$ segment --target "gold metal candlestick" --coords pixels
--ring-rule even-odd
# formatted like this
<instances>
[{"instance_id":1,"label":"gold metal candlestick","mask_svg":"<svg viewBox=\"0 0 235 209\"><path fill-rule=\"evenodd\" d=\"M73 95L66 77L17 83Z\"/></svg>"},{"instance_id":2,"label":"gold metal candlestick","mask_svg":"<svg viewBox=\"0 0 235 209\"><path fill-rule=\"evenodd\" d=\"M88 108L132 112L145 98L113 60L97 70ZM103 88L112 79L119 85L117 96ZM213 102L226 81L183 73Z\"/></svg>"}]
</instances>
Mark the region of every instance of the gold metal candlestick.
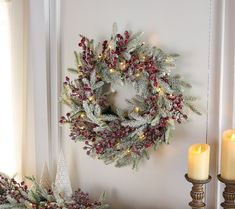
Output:
<instances>
[{"instance_id":1,"label":"gold metal candlestick","mask_svg":"<svg viewBox=\"0 0 235 209\"><path fill-rule=\"evenodd\" d=\"M189 207L190 205L192 209L202 209L207 205L203 202L204 196L205 198L204 187L203 189L204 184L205 184L211 181L211 176L209 176L207 180L196 180L189 178L187 174L185 174L185 177L187 181L193 184L192 190L191 190L190 194L192 198L192 201L189 203Z\"/></svg>"},{"instance_id":2,"label":"gold metal candlestick","mask_svg":"<svg viewBox=\"0 0 235 209\"><path fill-rule=\"evenodd\" d=\"M219 180L220 181L225 184L225 188L223 194L223 196L225 200L221 205L224 209L235 209L235 180L227 180L222 178L220 174L217 176Z\"/></svg>"}]
</instances>

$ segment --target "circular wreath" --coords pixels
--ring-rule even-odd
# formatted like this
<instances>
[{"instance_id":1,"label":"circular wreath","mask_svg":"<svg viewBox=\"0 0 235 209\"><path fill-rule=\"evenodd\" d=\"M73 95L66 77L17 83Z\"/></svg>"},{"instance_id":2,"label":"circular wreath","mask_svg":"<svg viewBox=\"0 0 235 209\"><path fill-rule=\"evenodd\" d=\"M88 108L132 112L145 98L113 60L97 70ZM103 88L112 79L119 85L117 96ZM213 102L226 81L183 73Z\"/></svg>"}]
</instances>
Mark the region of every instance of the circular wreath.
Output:
<instances>
[{"instance_id":1,"label":"circular wreath","mask_svg":"<svg viewBox=\"0 0 235 209\"><path fill-rule=\"evenodd\" d=\"M60 118L60 123L70 125L70 136L73 141L85 141L84 149L88 155L96 156L107 164L114 163L118 167L129 165L136 167L143 158L149 158L149 148L153 147L155 149L163 143L168 144L176 123L180 123L188 119L188 108L199 115L200 113L195 107L194 102L197 97L189 96L185 96L184 89L192 86L181 79L179 75L171 75L171 71L175 66L177 54L169 54L155 47L150 46L141 41L141 32L133 34L125 30L124 35L117 34L116 26L114 23L113 32L109 40L105 40L100 44L94 47L94 41L82 36L78 45L83 49L81 53L74 52L76 60L76 68L69 68L69 70L76 73L76 79L71 79L66 77L63 87L63 91L61 97L62 102L69 106L72 110ZM114 90L116 85L124 85L129 83L136 89L136 95L131 99L127 101L128 105L128 109L121 109L113 105L110 101L110 97L115 94Z\"/></svg>"}]
</instances>

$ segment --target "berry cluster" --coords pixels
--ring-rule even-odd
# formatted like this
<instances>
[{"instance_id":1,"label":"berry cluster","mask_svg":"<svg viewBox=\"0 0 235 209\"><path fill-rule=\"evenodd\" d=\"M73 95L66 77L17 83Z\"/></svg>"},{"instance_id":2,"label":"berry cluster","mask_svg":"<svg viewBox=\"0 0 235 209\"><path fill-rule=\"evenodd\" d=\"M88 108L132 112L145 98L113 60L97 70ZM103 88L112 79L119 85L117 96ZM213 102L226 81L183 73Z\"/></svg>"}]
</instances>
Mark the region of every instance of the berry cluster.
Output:
<instances>
[{"instance_id":1,"label":"berry cluster","mask_svg":"<svg viewBox=\"0 0 235 209\"><path fill-rule=\"evenodd\" d=\"M94 202L90 200L89 195L88 193L84 193L84 192L80 190L82 189L78 189L74 194L72 198L74 201L75 202L71 204L68 208L75 209L79 209L83 208L80 206L84 206L82 207L84 208L94 209L102 205L102 203L98 201L96 201Z\"/></svg>"},{"instance_id":2,"label":"berry cluster","mask_svg":"<svg viewBox=\"0 0 235 209\"><path fill-rule=\"evenodd\" d=\"M13 178L9 178L5 176L0 174L0 196L1 196L0 200L0 204L3 204L8 202L7 197L9 197L13 199L18 203L21 203L22 201L26 201L32 204L33 207L34 203L26 196L22 194L24 193L28 193L29 191L27 186L23 180L21 183L19 183Z\"/></svg>"},{"instance_id":3,"label":"berry cluster","mask_svg":"<svg viewBox=\"0 0 235 209\"><path fill-rule=\"evenodd\" d=\"M92 67L92 61L94 54L93 56L93 52L88 44L89 43L87 39L84 37L82 37L82 38L79 44L78 44L80 48L81 46L83 50L82 55L83 62L84 61L87 65L87 67Z\"/></svg>"}]
</instances>

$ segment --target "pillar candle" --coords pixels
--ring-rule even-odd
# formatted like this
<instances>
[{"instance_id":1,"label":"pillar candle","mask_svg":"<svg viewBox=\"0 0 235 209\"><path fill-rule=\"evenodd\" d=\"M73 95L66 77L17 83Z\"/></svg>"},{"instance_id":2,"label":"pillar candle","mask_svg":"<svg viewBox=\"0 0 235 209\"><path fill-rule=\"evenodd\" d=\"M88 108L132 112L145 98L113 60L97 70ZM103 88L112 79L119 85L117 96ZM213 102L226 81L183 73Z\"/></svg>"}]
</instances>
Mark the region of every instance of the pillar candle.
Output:
<instances>
[{"instance_id":1,"label":"pillar candle","mask_svg":"<svg viewBox=\"0 0 235 209\"><path fill-rule=\"evenodd\" d=\"M208 179L209 175L209 169L210 151L210 146L207 144L195 144L191 146L188 151L188 177L195 180L204 180Z\"/></svg>"},{"instance_id":2,"label":"pillar candle","mask_svg":"<svg viewBox=\"0 0 235 209\"><path fill-rule=\"evenodd\" d=\"M223 134L222 144L221 167L221 177L228 180L235 180L235 130L226 130Z\"/></svg>"}]
</instances>

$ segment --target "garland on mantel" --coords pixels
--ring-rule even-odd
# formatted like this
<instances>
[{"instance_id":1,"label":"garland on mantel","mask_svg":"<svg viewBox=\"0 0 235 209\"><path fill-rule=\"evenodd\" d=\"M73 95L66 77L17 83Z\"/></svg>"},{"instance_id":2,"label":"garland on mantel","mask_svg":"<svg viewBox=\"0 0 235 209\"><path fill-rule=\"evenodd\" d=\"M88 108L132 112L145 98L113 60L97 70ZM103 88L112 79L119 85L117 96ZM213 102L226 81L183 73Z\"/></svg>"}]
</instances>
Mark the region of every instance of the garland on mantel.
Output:
<instances>
[{"instance_id":1,"label":"garland on mantel","mask_svg":"<svg viewBox=\"0 0 235 209\"><path fill-rule=\"evenodd\" d=\"M15 178L11 178L4 174L0 173L0 209L106 209L110 207L107 204L103 203L104 199L105 193L102 194L98 201L94 201L90 200L89 195L81 190L79 189L73 193L72 190L68 171L63 154L61 151L58 161L57 166L56 177L54 182L52 183L47 165L45 163L40 180L41 181L37 181L34 177L26 177L31 183L30 189L25 182L17 182Z\"/></svg>"},{"instance_id":2,"label":"garland on mantel","mask_svg":"<svg viewBox=\"0 0 235 209\"><path fill-rule=\"evenodd\" d=\"M180 75L170 73L175 66L177 54L169 54L155 47L149 46L141 41L141 32L132 34L128 31L125 31L124 35L118 34L114 23L113 32L109 40L104 40L102 44L94 45L94 41L82 36L78 46L83 49L80 53L74 52L75 56L76 64L75 68L69 68L69 70L75 73L75 79L66 78L63 87L63 91L61 97L62 102L70 107L70 111L65 116L61 117L60 123L70 125L70 136L72 140L85 142L84 148L89 156L96 156L107 164L114 163L118 167L131 165L135 168L143 158L149 158L149 148L153 147L155 150L160 145L164 143L168 144L170 139L175 128L175 122L179 124L188 119L188 110L200 114L194 104L196 97L185 95L184 89L192 87L189 83L181 79ZM124 85L131 84L135 89L137 93L132 99L127 101L129 105L127 109L121 109L110 103L110 97L115 94L115 89L117 85Z\"/></svg>"},{"instance_id":3,"label":"garland on mantel","mask_svg":"<svg viewBox=\"0 0 235 209\"><path fill-rule=\"evenodd\" d=\"M58 191L57 187L53 184L51 188L46 188L41 185L36 181L34 177L26 178L31 181L32 185L30 189L28 187L25 182L17 182L14 178L10 178L3 174L0 174L0 209L105 209L109 206L104 204L100 201L96 201L94 202L90 200L88 194L81 191L80 189L76 191L70 199L66 198L63 194Z\"/></svg>"}]
</instances>

